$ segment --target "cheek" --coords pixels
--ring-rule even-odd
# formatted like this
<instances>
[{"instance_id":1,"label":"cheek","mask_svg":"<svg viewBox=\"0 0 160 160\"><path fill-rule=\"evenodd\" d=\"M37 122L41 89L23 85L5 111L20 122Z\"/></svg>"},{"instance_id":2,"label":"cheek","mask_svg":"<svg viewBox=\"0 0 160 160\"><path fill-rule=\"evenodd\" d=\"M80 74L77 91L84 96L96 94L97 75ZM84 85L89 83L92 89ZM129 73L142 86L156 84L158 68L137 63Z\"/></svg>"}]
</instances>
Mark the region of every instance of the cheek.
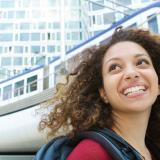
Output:
<instances>
[{"instance_id":1,"label":"cheek","mask_svg":"<svg viewBox=\"0 0 160 160\"><path fill-rule=\"evenodd\" d=\"M117 76L108 76L104 77L104 88L107 96L114 94L114 92L117 92L119 83L119 77Z\"/></svg>"}]
</instances>

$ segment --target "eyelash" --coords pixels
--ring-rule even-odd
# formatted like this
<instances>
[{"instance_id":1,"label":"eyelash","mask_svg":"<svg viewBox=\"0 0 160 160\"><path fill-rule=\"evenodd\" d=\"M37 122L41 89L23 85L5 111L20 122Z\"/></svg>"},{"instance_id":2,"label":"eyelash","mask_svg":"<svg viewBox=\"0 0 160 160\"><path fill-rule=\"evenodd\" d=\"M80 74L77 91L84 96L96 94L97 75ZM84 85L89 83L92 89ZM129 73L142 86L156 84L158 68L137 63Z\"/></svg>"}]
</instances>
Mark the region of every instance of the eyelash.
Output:
<instances>
[{"instance_id":1,"label":"eyelash","mask_svg":"<svg viewBox=\"0 0 160 160\"><path fill-rule=\"evenodd\" d=\"M148 65L149 64L150 64L148 60L144 59L140 59L139 61L138 59L137 65L143 65L142 62L146 62L144 63Z\"/></svg>"},{"instance_id":2,"label":"eyelash","mask_svg":"<svg viewBox=\"0 0 160 160\"><path fill-rule=\"evenodd\" d=\"M116 64L112 64L109 68L109 72L116 70L116 67L119 67L120 69L120 65Z\"/></svg>"}]
</instances>

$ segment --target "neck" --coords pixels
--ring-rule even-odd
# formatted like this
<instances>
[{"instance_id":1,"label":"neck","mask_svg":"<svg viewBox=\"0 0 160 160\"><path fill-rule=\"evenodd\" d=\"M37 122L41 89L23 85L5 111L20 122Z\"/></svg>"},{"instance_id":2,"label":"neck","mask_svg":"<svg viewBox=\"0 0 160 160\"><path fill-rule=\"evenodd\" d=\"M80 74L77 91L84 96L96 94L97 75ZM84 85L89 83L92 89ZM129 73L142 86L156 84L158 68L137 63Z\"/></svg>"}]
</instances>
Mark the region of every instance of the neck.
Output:
<instances>
[{"instance_id":1,"label":"neck","mask_svg":"<svg viewBox=\"0 0 160 160\"><path fill-rule=\"evenodd\" d=\"M148 124L150 113L150 109L149 111L141 113L135 114L113 113L115 125L113 125L112 129L119 135L124 139L138 151L142 156L147 157L146 159L150 159L150 155L148 150L145 144L145 137Z\"/></svg>"}]
</instances>

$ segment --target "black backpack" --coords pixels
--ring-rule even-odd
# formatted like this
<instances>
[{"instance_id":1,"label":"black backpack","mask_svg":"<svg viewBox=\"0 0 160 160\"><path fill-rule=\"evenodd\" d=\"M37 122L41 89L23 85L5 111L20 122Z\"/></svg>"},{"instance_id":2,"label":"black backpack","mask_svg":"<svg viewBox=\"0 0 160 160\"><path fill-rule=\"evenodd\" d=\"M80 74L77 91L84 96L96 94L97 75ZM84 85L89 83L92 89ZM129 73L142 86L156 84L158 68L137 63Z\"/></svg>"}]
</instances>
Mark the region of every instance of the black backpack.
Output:
<instances>
[{"instance_id":1,"label":"black backpack","mask_svg":"<svg viewBox=\"0 0 160 160\"><path fill-rule=\"evenodd\" d=\"M37 153L34 159L35 160L66 160L68 156L73 149L82 139L86 139L87 138L92 139L101 144L111 156L114 160L141 160L142 158L138 152L130 145L123 139L114 132L108 129L102 129L104 130L96 129L98 130L87 131L80 133L75 139L71 139L66 136L55 138L48 143L41 147L39 151Z\"/></svg>"}]
</instances>

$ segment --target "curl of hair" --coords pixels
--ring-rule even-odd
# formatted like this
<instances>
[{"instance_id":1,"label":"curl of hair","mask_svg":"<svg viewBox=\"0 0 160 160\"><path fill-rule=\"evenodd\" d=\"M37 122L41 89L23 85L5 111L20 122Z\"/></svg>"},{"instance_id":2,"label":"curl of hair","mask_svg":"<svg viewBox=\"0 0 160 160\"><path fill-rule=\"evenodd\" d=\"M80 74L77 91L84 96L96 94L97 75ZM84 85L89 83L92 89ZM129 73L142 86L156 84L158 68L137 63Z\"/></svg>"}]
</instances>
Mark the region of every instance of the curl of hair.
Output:
<instances>
[{"instance_id":1,"label":"curl of hair","mask_svg":"<svg viewBox=\"0 0 160 160\"><path fill-rule=\"evenodd\" d=\"M127 41L131 41L136 43L142 46L148 53L151 58L159 80L160 85L160 36L151 34L149 31L138 29L135 30L131 29L118 29L110 38L106 40L107 44L104 44L97 47L92 47L87 49L82 53L86 55L85 58L75 70L74 73L69 74L67 78L67 83L58 88L57 87L57 92L51 101L46 105L52 105L53 107L49 114L42 118L40 125L40 130L43 130L45 127L50 129L49 135L54 136L55 134L61 127L66 128L68 135L73 136L82 131L91 129L95 127L98 128L111 128L114 123L112 115L112 107L108 104L104 103L100 96L99 91L100 88L103 87L102 70L103 58L108 49L113 45L119 42ZM160 98L158 95L157 99L152 108L151 114L147 131L147 135L160 146L160 105ZM73 126L71 130L69 130L69 126Z\"/></svg>"}]
</instances>

